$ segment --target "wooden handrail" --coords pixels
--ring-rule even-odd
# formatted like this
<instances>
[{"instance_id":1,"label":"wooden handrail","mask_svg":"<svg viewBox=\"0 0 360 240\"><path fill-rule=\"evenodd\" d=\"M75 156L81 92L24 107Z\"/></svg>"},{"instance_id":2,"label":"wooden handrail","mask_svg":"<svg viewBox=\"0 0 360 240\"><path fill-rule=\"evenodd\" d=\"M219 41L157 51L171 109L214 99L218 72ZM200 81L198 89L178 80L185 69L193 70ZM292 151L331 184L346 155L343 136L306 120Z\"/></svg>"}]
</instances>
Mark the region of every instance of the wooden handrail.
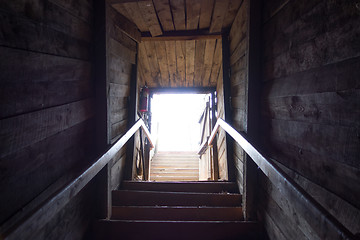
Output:
<instances>
[{"instance_id":1,"label":"wooden handrail","mask_svg":"<svg viewBox=\"0 0 360 240\"><path fill-rule=\"evenodd\" d=\"M6 236L0 236L6 239L29 239L34 230L41 228L57 213L89 183L106 165L127 142L135 133L140 127L145 133L151 146L154 147L154 142L152 141L150 133L142 119L139 119L132 127L93 164L83 172L75 179L65 187L59 191L42 206L22 223L20 226Z\"/></svg>"},{"instance_id":2,"label":"wooden handrail","mask_svg":"<svg viewBox=\"0 0 360 240\"><path fill-rule=\"evenodd\" d=\"M274 185L282 188L291 195L296 197L291 199L295 209L306 208L306 213L304 217L310 226L314 226L320 229L326 230L328 234L327 236L336 236L336 239L354 239L354 235L347 229L323 207L300 186L293 180L280 168L270 160L265 158L249 141L227 123L223 119L219 118L216 123L208 141L208 145L210 146L214 138L220 127L226 131L241 147L247 154L251 158Z\"/></svg>"}]
</instances>

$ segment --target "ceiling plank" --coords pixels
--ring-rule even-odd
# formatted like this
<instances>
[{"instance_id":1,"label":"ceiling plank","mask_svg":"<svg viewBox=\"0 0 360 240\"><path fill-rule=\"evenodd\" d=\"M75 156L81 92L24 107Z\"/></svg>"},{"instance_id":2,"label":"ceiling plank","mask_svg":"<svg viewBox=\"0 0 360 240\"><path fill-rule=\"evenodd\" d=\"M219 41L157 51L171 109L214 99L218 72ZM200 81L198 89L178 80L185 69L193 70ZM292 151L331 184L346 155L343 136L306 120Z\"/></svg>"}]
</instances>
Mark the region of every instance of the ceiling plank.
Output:
<instances>
[{"instance_id":1,"label":"ceiling plank","mask_svg":"<svg viewBox=\"0 0 360 240\"><path fill-rule=\"evenodd\" d=\"M162 35L162 32L159 21L158 21L154 6L151 0L147 1L142 1L138 2L138 7L139 5L140 10L145 22L148 24L149 30L152 35L153 36L157 36Z\"/></svg>"},{"instance_id":2,"label":"ceiling plank","mask_svg":"<svg viewBox=\"0 0 360 240\"><path fill-rule=\"evenodd\" d=\"M201 80L202 75L204 59L205 45L205 40L196 40L195 49L195 69L194 82L194 86L198 86L198 87L202 85L202 78Z\"/></svg>"},{"instance_id":3,"label":"ceiling plank","mask_svg":"<svg viewBox=\"0 0 360 240\"><path fill-rule=\"evenodd\" d=\"M177 73L177 77L176 82L178 83L177 86L180 87L184 87L185 85L185 46L185 42L183 41L177 41L175 42L176 46L176 59Z\"/></svg>"},{"instance_id":4,"label":"ceiling plank","mask_svg":"<svg viewBox=\"0 0 360 240\"><path fill-rule=\"evenodd\" d=\"M216 0L212 19L209 31L211 32L209 33L221 32L223 23L229 3L229 0Z\"/></svg>"},{"instance_id":5,"label":"ceiling plank","mask_svg":"<svg viewBox=\"0 0 360 240\"><path fill-rule=\"evenodd\" d=\"M170 86L172 87L176 87L176 80L177 76L176 71L176 66L175 45L175 41L166 41L165 43L167 58L169 72L170 82Z\"/></svg>"},{"instance_id":6,"label":"ceiling plank","mask_svg":"<svg viewBox=\"0 0 360 240\"><path fill-rule=\"evenodd\" d=\"M151 33L142 33L142 41L170 41L181 40L183 41L188 40L192 40L213 39L221 39L223 35L219 34L211 34L207 31L197 30L186 30L184 31L174 31L164 32L162 36L155 37L151 37Z\"/></svg>"},{"instance_id":7,"label":"ceiling plank","mask_svg":"<svg viewBox=\"0 0 360 240\"><path fill-rule=\"evenodd\" d=\"M172 18L169 2L168 0L153 0L157 14L160 20L161 25L164 31L171 31L175 30L175 29Z\"/></svg>"},{"instance_id":8,"label":"ceiling plank","mask_svg":"<svg viewBox=\"0 0 360 240\"><path fill-rule=\"evenodd\" d=\"M145 45L144 43L140 43L138 53L139 51L138 58L139 64L143 69L143 73L144 81L152 87L156 87L151 85L153 81L151 75L151 71L150 66L147 55Z\"/></svg>"},{"instance_id":9,"label":"ceiling plank","mask_svg":"<svg viewBox=\"0 0 360 240\"><path fill-rule=\"evenodd\" d=\"M144 44L146 51L146 53L148 60L150 68L151 75L155 86L161 86L161 76L160 69L156 53L155 47L155 43L153 42L144 42L141 44Z\"/></svg>"},{"instance_id":10,"label":"ceiling plank","mask_svg":"<svg viewBox=\"0 0 360 240\"><path fill-rule=\"evenodd\" d=\"M242 2L242 0L231 0L229 3L227 12L226 13L225 17L223 22L222 29L231 27L232 24L234 20L236 15L237 15L238 10Z\"/></svg>"},{"instance_id":11,"label":"ceiling plank","mask_svg":"<svg viewBox=\"0 0 360 240\"><path fill-rule=\"evenodd\" d=\"M213 59L215 50L216 40L214 39L210 40L206 40L204 58L204 70L202 76L202 86L209 86L209 81L211 73L213 63Z\"/></svg>"},{"instance_id":12,"label":"ceiling plank","mask_svg":"<svg viewBox=\"0 0 360 240\"><path fill-rule=\"evenodd\" d=\"M185 14L184 0L170 0L170 4L173 17L174 24L175 26L175 30L184 30L186 29Z\"/></svg>"},{"instance_id":13,"label":"ceiling plank","mask_svg":"<svg viewBox=\"0 0 360 240\"><path fill-rule=\"evenodd\" d=\"M124 3L123 6L131 17L133 22L135 23L141 32L149 31L149 28L147 24L144 20L140 11L140 10L139 6L137 2L130 2L128 3Z\"/></svg>"},{"instance_id":14,"label":"ceiling plank","mask_svg":"<svg viewBox=\"0 0 360 240\"><path fill-rule=\"evenodd\" d=\"M185 41L186 54L185 58L186 64L186 85L187 87L192 86L194 86L194 81L195 63L195 40L191 40L189 41Z\"/></svg>"},{"instance_id":15,"label":"ceiling plank","mask_svg":"<svg viewBox=\"0 0 360 240\"><path fill-rule=\"evenodd\" d=\"M194 30L198 29L199 20L200 14L201 0L186 0L186 29L189 30Z\"/></svg>"},{"instance_id":16,"label":"ceiling plank","mask_svg":"<svg viewBox=\"0 0 360 240\"><path fill-rule=\"evenodd\" d=\"M211 19L214 6L214 0L201 0L201 7L199 23L199 29L208 29L210 26Z\"/></svg>"},{"instance_id":17,"label":"ceiling plank","mask_svg":"<svg viewBox=\"0 0 360 240\"><path fill-rule=\"evenodd\" d=\"M169 86L169 82L170 82L168 66L167 61L166 49L164 47L163 43L159 41L153 43L155 43L156 52L160 70L161 74L161 79L160 83L162 87L165 87Z\"/></svg>"},{"instance_id":18,"label":"ceiling plank","mask_svg":"<svg viewBox=\"0 0 360 240\"><path fill-rule=\"evenodd\" d=\"M210 86L216 86L219 73L222 61L222 41L221 39L216 41L215 53L214 53L212 70L211 71L210 82Z\"/></svg>"}]
</instances>

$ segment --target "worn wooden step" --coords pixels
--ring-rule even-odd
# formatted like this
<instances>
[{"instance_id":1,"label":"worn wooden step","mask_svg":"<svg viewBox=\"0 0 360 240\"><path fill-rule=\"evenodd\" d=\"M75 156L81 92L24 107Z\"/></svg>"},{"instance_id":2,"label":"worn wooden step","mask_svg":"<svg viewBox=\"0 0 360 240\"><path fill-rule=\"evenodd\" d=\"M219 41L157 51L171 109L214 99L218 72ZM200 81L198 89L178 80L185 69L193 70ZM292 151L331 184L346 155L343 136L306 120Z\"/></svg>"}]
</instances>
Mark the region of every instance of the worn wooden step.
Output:
<instances>
[{"instance_id":1,"label":"worn wooden step","mask_svg":"<svg viewBox=\"0 0 360 240\"><path fill-rule=\"evenodd\" d=\"M236 182L223 182L207 181L185 182L147 182L123 181L121 185L121 189L134 190L158 191L163 191L163 192L167 191L172 192L183 192L216 193L226 192L233 193L239 193L239 191Z\"/></svg>"},{"instance_id":2,"label":"worn wooden step","mask_svg":"<svg viewBox=\"0 0 360 240\"><path fill-rule=\"evenodd\" d=\"M156 172L152 172L151 175L152 176L160 175L163 176L181 176L179 177L184 176L198 176L199 173L196 171L179 172L173 171L160 171Z\"/></svg>"},{"instance_id":3,"label":"worn wooden step","mask_svg":"<svg viewBox=\"0 0 360 240\"><path fill-rule=\"evenodd\" d=\"M172 176L160 176L158 177L150 177L150 180L153 181L157 182L158 181L166 182L183 181L196 181L198 180L198 176L188 177Z\"/></svg>"},{"instance_id":4,"label":"worn wooden step","mask_svg":"<svg viewBox=\"0 0 360 240\"><path fill-rule=\"evenodd\" d=\"M112 209L112 215L111 219L124 220L160 220L183 221L238 221L243 220L242 207L197 207L175 206L114 206Z\"/></svg>"},{"instance_id":5,"label":"worn wooden step","mask_svg":"<svg viewBox=\"0 0 360 240\"><path fill-rule=\"evenodd\" d=\"M234 221L230 222L218 221L131 221L109 220L101 220L96 223L95 230L94 239L102 239L113 240L117 239L138 240L148 239L165 240L200 240L198 239L215 240L225 239L228 240L237 240L242 239L253 240L262 239L262 228L255 222L240 222Z\"/></svg>"},{"instance_id":6,"label":"worn wooden step","mask_svg":"<svg viewBox=\"0 0 360 240\"><path fill-rule=\"evenodd\" d=\"M232 207L241 206L242 199L240 194L218 193L200 193L178 192L165 192L143 191L122 190L112 191L112 200L113 206L213 206Z\"/></svg>"},{"instance_id":7,"label":"worn wooden step","mask_svg":"<svg viewBox=\"0 0 360 240\"><path fill-rule=\"evenodd\" d=\"M198 172L198 169L194 168L177 168L173 167L175 168L154 168L153 167L152 172L166 172L170 171L177 172Z\"/></svg>"}]
</instances>

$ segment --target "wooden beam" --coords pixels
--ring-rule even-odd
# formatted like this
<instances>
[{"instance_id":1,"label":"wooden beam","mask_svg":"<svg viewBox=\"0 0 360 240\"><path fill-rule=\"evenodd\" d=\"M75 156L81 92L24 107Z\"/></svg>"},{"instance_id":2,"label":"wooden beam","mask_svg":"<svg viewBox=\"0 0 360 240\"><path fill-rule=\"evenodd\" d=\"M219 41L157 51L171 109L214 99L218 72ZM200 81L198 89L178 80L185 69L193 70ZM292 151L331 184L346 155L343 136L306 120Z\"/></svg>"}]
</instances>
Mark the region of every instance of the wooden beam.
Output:
<instances>
[{"instance_id":1,"label":"wooden beam","mask_svg":"<svg viewBox=\"0 0 360 240\"><path fill-rule=\"evenodd\" d=\"M212 34L207 31L201 31L195 30L197 31L172 31L164 32L163 35L155 37L151 37L151 34L147 32L141 34L141 41L165 41L186 40L203 40L216 39L220 39L222 38L222 34Z\"/></svg>"}]
</instances>

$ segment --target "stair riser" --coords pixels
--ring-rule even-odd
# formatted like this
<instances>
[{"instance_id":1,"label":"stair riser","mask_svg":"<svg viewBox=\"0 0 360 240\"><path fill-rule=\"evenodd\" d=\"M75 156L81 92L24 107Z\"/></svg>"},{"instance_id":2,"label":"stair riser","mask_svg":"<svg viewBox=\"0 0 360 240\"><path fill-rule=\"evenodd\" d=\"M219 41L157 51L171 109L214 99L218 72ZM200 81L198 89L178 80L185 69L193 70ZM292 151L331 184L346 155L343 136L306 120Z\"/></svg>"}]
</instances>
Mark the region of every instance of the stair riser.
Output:
<instances>
[{"instance_id":1,"label":"stair riser","mask_svg":"<svg viewBox=\"0 0 360 240\"><path fill-rule=\"evenodd\" d=\"M112 209L112 219L125 220L158 220L181 221L239 221L243 219L242 211L242 207L220 208L212 208L184 207L122 207L114 206Z\"/></svg>"},{"instance_id":2,"label":"stair riser","mask_svg":"<svg viewBox=\"0 0 360 240\"><path fill-rule=\"evenodd\" d=\"M134 191L112 191L112 198L113 206L214 206L233 207L240 206L241 202L241 194L227 194L187 193L156 192Z\"/></svg>"},{"instance_id":3,"label":"stair riser","mask_svg":"<svg viewBox=\"0 0 360 240\"><path fill-rule=\"evenodd\" d=\"M166 240L173 240L196 239L217 240L221 239L232 240L245 239L250 240L261 239L261 229L258 224L250 222L232 222L228 223L224 222L149 222L134 222L112 221L99 221L97 224L97 231L95 234L95 239L104 239L111 240L116 239L139 240L147 239Z\"/></svg>"},{"instance_id":4,"label":"stair riser","mask_svg":"<svg viewBox=\"0 0 360 240\"><path fill-rule=\"evenodd\" d=\"M159 183L145 182L138 182L124 181L121 186L122 189L135 190L159 191L182 192L188 192L211 193L216 193L225 192L234 193L238 193L238 188L236 184L232 182L200 182L178 183L165 183L157 182Z\"/></svg>"}]
</instances>

